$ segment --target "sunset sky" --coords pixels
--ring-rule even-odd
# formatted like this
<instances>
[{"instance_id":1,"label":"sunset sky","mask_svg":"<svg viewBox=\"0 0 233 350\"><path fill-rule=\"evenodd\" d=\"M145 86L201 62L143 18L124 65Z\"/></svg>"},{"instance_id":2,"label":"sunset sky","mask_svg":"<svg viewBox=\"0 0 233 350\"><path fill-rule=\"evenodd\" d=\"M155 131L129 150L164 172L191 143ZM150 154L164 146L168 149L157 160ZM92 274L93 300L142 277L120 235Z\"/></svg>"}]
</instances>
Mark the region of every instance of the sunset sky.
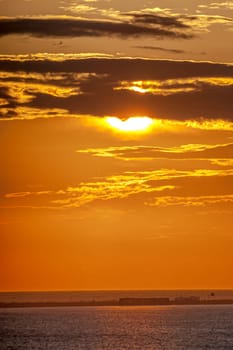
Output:
<instances>
[{"instance_id":1,"label":"sunset sky","mask_svg":"<svg viewBox=\"0 0 233 350\"><path fill-rule=\"evenodd\" d=\"M0 0L0 179L1 291L44 290L166 289L233 288L233 68L232 60L233 24L233 1L137 0L63 0Z\"/></svg>"}]
</instances>

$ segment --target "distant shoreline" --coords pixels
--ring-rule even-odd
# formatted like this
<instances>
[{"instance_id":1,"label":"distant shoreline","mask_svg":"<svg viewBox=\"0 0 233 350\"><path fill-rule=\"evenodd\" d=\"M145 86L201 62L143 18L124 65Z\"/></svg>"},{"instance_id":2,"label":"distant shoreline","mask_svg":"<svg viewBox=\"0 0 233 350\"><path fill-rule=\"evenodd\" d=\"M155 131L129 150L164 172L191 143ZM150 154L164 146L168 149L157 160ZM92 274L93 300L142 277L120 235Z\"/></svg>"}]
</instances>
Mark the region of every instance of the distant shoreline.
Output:
<instances>
[{"instance_id":1,"label":"distant shoreline","mask_svg":"<svg viewBox=\"0 0 233 350\"><path fill-rule=\"evenodd\" d=\"M122 307L129 306L151 306L184 305L233 305L233 299L216 299L208 300L210 299L196 300L184 300L180 301L174 300L163 301L140 299L138 298L134 300L133 298L128 298L128 300L119 299L119 300L87 301L65 302L0 302L0 308L28 308L33 307L37 308L50 307L81 307L114 306L118 306Z\"/></svg>"}]
</instances>

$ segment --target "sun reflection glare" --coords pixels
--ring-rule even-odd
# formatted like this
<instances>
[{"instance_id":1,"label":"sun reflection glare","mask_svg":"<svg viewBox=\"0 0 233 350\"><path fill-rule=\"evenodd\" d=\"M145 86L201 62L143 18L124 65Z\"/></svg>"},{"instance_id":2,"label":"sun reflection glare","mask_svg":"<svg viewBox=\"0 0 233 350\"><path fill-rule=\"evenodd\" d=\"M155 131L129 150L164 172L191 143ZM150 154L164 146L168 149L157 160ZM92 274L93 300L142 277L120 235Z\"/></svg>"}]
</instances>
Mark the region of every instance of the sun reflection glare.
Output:
<instances>
[{"instance_id":1,"label":"sun reflection glare","mask_svg":"<svg viewBox=\"0 0 233 350\"><path fill-rule=\"evenodd\" d=\"M152 125L153 121L151 118L144 116L142 117L131 117L125 120L121 120L120 118L114 117L107 117L106 120L109 125L114 128L120 131L127 132L141 132L145 131Z\"/></svg>"}]
</instances>

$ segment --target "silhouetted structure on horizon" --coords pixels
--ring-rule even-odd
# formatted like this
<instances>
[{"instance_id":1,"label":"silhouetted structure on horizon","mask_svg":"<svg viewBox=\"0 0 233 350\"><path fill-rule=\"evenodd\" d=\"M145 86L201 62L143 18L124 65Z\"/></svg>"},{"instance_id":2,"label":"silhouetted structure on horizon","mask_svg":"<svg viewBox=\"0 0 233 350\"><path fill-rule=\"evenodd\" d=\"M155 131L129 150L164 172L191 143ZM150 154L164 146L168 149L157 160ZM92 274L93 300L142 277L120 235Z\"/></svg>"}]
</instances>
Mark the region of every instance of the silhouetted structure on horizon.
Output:
<instances>
[{"instance_id":1,"label":"silhouetted structure on horizon","mask_svg":"<svg viewBox=\"0 0 233 350\"><path fill-rule=\"evenodd\" d=\"M169 305L170 301L170 299L168 298L120 298L119 301L119 305L157 305Z\"/></svg>"}]
</instances>

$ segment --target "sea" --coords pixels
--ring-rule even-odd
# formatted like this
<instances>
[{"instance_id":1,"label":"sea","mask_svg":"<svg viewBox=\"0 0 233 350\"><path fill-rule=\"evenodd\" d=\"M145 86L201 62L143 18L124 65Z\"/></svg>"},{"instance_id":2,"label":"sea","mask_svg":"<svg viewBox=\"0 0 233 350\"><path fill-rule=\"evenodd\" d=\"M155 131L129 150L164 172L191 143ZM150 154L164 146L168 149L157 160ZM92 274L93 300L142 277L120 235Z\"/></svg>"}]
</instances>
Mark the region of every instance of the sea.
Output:
<instances>
[{"instance_id":1,"label":"sea","mask_svg":"<svg viewBox=\"0 0 233 350\"><path fill-rule=\"evenodd\" d=\"M137 350L193 350L210 349L233 350L233 305L169 305L165 306L110 306L52 307L0 308L0 350L24 350ZM223 299L233 299L233 291L212 291L117 291L63 292L38 292L0 293L0 302L71 301L116 300L121 297L160 297L199 296L204 299L210 298Z\"/></svg>"}]
</instances>

